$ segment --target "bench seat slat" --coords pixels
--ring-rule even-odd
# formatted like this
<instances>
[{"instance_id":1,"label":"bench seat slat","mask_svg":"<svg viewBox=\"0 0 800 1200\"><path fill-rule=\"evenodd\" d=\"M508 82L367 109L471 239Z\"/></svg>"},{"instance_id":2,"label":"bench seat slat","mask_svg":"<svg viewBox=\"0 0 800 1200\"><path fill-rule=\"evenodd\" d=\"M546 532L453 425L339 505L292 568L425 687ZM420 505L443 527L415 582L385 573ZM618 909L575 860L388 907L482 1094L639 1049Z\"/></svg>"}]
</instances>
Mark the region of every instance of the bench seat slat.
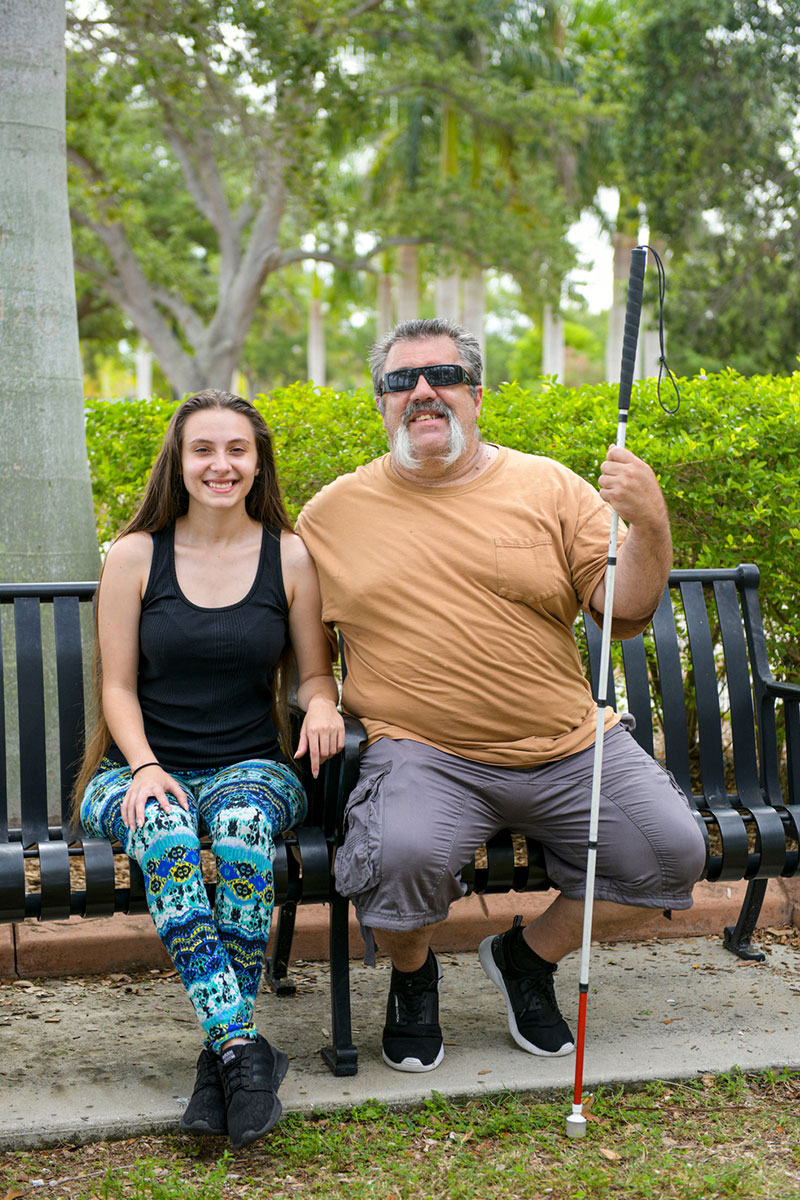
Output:
<instances>
[{"instance_id":1,"label":"bench seat slat","mask_svg":"<svg viewBox=\"0 0 800 1200\"><path fill-rule=\"evenodd\" d=\"M26 888L23 844L20 841L0 844L0 921L11 922L23 920L25 915L25 892Z\"/></svg>"},{"instance_id":2,"label":"bench seat slat","mask_svg":"<svg viewBox=\"0 0 800 1200\"><path fill-rule=\"evenodd\" d=\"M64 841L50 841L39 844L39 860L41 883L41 900L38 914L41 920L61 920L70 917L70 874L68 844Z\"/></svg>"},{"instance_id":3,"label":"bench seat slat","mask_svg":"<svg viewBox=\"0 0 800 1200\"><path fill-rule=\"evenodd\" d=\"M85 837L81 838L85 869L86 886L81 914L87 917L105 917L113 915L115 910L115 880L114 853L110 842L106 839Z\"/></svg>"}]
</instances>

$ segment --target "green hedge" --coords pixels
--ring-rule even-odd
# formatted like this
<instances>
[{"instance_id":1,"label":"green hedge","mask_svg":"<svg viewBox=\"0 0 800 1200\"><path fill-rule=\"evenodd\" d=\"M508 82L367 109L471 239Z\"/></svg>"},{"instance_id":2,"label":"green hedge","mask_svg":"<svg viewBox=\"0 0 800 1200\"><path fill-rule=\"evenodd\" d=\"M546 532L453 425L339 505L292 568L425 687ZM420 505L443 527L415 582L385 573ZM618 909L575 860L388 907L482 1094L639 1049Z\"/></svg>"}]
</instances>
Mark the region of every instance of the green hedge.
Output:
<instances>
[{"instance_id":1,"label":"green hedge","mask_svg":"<svg viewBox=\"0 0 800 1200\"><path fill-rule=\"evenodd\" d=\"M666 495L672 516L676 566L733 566L742 561L756 562L762 573L762 601L773 667L781 676L800 677L800 565L796 548L800 539L800 372L791 377L741 377L733 372L680 380L682 403L677 415L664 414L657 401L654 380L634 386L627 446L654 466ZM362 390L348 395L297 383L255 401L271 428L286 501L292 516L326 482L385 451L387 442L371 395ZM607 447L616 436L617 388L607 383L570 389L548 381L536 391L510 384L485 397L481 425L484 438L527 451L553 456L594 482ZM87 406L87 436L100 540L108 543L133 512L174 403L156 400L136 402L90 402Z\"/></svg>"}]
</instances>

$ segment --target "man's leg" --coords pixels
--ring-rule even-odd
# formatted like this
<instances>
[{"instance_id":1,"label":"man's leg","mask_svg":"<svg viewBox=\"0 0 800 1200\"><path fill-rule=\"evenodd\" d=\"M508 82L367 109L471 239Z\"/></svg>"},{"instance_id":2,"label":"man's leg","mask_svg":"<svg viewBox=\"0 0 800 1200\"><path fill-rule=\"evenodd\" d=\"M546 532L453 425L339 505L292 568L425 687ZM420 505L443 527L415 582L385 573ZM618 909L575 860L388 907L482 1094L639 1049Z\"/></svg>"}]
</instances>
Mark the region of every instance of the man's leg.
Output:
<instances>
[{"instance_id":1,"label":"man's leg","mask_svg":"<svg viewBox=\"0 0 800 1200\"><path fill-rule=\"evenodd\" d=\"M586 858L593 761L592 749L531 772L527 811L509 812L509 824L545 844L548 873L562 893L550 907L524 930L518 926L482 943L479 954L485 971L505 996L511 1033L518 1045L535 1054L563 1054L572 1049L572 1036L558 1011L553 982L557 962L582 943ZM622 729L616 728L606 735L592 938L599 941L634 928L656 911L690 907L692 886L701 873L705 855L702 838L687 801L675 783Z\"/></svg>"},{"instance_id":2,"label":"man's leg","mask_svg":"<svg viewBox=\"0 0 800 1200\"><path fill-rule=\"evenodd\" d=\"M438 1012L439 962L429 948L433 930L447 915L450 904L464 894L459 875L462 865L498 826L491 813L484 813L464 772L471 764L415 741L382 739L369 747L362 758L361 773L345 814L346 837L336 857L336 881L340 892L353 898L359 922L373 933L382 950L388 952L393 962L383 1039L383 1057L388 1066L404 1071L430 1071L440 1064L444 1051Z\"/></svg>"},{"instance_id":3,"label":"man's leg","mask_svg":"<svg viewBox=\"0 0 800 1200\"><path fill-rule=\"evenodd\" d=\"M547 962L557 963L567 954L579 948L582 944L584 905L584 900L575 900L559 895L545 912L525 927L523 934L525 942L538 955ZM636 927L653 915L653 909L600 900L594 903L592 935L595 940L601 941Z\"/></svg>"},{"instance_id":4,"label":"man's leg","mask_svg":"<svg viewBox=\"0 0 800 1200\"><path fill-rule=\"evenodd\" d=\"M393 965L397 970L407 973L417 971L422 968L428 959L430 944L433 933L442 923L438 923L424 926L416 930L401 932L375 929L376 939L382 950L389 954Z\"/></svg>"}]
</instances>

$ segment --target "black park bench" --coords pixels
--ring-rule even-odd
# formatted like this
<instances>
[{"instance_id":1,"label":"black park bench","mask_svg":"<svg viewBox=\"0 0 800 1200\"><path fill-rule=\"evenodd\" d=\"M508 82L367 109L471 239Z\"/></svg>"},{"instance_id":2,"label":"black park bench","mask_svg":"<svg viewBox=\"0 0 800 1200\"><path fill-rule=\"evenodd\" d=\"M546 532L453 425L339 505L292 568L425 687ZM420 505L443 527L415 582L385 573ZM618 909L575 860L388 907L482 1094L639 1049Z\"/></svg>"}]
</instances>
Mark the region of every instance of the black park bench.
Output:
<instances>
[{"instance_id":1,"label":"black park bench","mask_svg":"<svg viewBox=\"0 0 800 1200\"><path fill-rule=\"evenodd\" d=\"M724 930L724 944L741 958L764 958L750 943L769 879L798 875L800 823L800 685L775 681L768 665L758 597L758 568L747 564L734 569L673 571L656 615L644 634L615 646L608 697L636 717L635 739L672 772L690 801L707 846L705 880L749 882L737 921ZM139 869L109 843L84 836L69 825L69 799L81 742L94 583L0 585L0 658L3 754L0 758L0 923L145 912L144 886ZM325 764L318 780L304 779L309 795L309 816L279 844L275 864L277 922L273 953L266 970L267 981L279 995L294 992L287 974L297 904L329 904L332 1044L322 1053L335 1075L355 1074L358 1056L351 1039L347 902L334 891L331 869L346 800L356 780L364 727L348 716L344 754ZM462 872L469 890L484 894L548 890L542 846L509 830L495 837ZM575 629L594 684L599 667L600 630L587 618Z\"/></svg>"}]
</instances>

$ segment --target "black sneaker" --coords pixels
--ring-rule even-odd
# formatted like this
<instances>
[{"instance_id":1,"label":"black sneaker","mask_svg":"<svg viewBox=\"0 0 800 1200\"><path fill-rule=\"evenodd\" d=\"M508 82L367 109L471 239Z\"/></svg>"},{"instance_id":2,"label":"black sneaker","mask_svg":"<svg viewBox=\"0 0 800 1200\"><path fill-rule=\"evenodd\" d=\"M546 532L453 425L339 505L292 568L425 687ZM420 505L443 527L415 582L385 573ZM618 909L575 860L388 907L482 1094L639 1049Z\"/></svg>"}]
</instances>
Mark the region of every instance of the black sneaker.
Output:
<instances>
[{"instance_id":1,"label":"black sneaker","mask_svg":"<svg viewBox=\"0 0 800 1200\"><path fill-rule=\"evenodd\" d=\"M560 1056L574 1051L574 1038L561 1015L556 1000L553 979L556 967L544 964L529 971L521 971L512 962L510 952L510 939L516 933L513 929L493 937L488 937L480 943L479 958L485 972L505 997L510 1031L515 1043L530 1053L543 1056Z\"/></svg>"},{"instance_id":2,"label":"black sneaker","mask_svg":"<svg viewBox=\"0 0 800 1200\"><path fill-rule=\"evenodd\" d=\"M439 1066L444 1056L442 1033L438 1019L438 993L442 975L438 959L430 950L427 962L419 971L407 974L392 970L385 1025L383 1033L382 1060L393 1069L406 1072L428 1072Z\"/></svg>"},{"instance_id":3,"label":"black sneaker","mask_svg":"<svg viewBox=\"0 0 800 1200\"><path fill-rule=\"evenodd\" d=\"M270 1045L261 1035L256 1040L227 1047L221 1055L221 1074L226 1100L227 1131L234 1150L249 1144L264 1135L276 1124L282 1113L282 1107L277 1095L278 1088L288 1069L288 1056Z\"/></svg>"},{"instance_id":4,"label":"black sneaker","mask_svg":"<svg viewBox=\"0 0 800 1200\"><path fill-rule=\"evenodd\" d=\"M217 1054L205 1047L197 1060L197 1072L195 1086L188 1105L179 1122L179 1127L183 1132L195 1134L223 1135L227 1132L225 1095L220 1074L220 1061Z\"/></svg>"}]
</instances>

